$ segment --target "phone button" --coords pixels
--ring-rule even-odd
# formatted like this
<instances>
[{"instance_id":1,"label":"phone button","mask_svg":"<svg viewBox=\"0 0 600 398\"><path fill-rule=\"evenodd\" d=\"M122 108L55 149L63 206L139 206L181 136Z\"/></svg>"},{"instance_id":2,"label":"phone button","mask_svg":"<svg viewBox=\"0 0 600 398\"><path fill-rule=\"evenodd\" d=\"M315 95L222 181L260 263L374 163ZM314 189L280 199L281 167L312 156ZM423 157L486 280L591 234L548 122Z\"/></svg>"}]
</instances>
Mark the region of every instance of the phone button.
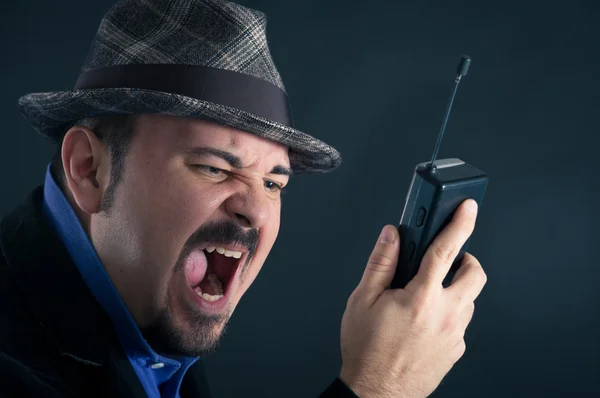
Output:
<instances>
[{"instance_id":1,"label":"phone button","mask_svg":"<svg viewBox=\"0 0 600 398\"><path fill-rule=\"evenodd\" d=\"M421 227L424 223L425 218L427 213L425 208L423 207L421 207L417 215L416 222L417 227Z\"/></svg>"}]
</instances>

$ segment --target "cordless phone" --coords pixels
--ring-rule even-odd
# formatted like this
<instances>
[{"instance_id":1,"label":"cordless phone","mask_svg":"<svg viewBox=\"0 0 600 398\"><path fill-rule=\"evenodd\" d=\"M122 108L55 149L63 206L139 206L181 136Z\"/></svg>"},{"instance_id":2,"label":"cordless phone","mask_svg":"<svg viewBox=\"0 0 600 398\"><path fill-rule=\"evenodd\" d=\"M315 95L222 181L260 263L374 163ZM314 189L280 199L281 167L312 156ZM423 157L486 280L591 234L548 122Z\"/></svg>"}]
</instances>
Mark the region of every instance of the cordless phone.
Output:
<instances>
[{"instance_id":1,"label":"cordless phone","mask_svg":"<svg viewBox=\"0 0 600 398\"><path fill-rule=\"evenodd\" d=\"M400 254L397 269L390 288L404 288L416 274L426 251L439 232L449 223L455 211L464 200L470 198L476 200L480 211L488 181L486 173L458 158L436 159L452 106L461 78L466 76L471 62L470 57L463 55L460 61L452 92L435 146L431 161L418 164L415 169L407 196L398 228L400 235ZM450 273L455 272L459 268L469 244L470 238L464 244L452 265Z\"/></svg>"}]
</instances>

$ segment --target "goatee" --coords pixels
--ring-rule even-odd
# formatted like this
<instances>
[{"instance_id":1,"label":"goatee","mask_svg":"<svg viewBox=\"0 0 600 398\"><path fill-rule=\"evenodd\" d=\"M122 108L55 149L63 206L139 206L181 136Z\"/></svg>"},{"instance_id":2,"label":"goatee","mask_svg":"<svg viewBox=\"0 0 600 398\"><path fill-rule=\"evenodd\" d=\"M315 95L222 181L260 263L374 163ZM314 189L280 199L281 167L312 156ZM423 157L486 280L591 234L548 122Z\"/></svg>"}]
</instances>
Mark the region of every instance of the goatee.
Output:
<instances>
[{"instance_id":1,"label":"goatee","mask_svg":"<svg viewBox=\"0 0 600 398\"><path fill-rule=\"evenodd\" d=\"M202 314L195 310L190 311L186 309L184 316L187 332L176 326L168 307L165 306L153 323L141 330L143 336L154 351L161 355L169 357L196 357L213 353L220 343L226 331L227 325L229 319L229 315L210 315Z\"/></svg>"}]
</instances>

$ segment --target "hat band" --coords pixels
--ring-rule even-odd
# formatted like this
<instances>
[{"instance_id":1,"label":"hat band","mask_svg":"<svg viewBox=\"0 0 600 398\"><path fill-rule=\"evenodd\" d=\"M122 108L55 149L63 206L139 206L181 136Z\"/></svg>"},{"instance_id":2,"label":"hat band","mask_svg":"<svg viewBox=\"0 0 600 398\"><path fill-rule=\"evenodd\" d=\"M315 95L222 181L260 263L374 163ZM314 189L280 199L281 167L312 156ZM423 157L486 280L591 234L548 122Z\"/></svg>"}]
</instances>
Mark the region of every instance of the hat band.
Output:
<instances>
[{"instance_id":1,"label":"hat band","mask_svg":"<svg viewBox=\"0 0 600 398\"><path fill-rule=\"evenodd\" d=\"M292 126L291 114L286 93L277 86L265 80L238 72L210 67L170 64L128 64L104 67L90 70L81 74L76 82L75 89L124 88L144 89L177 94L242 110L287 126Z\"/></svg>"}]
</instances>

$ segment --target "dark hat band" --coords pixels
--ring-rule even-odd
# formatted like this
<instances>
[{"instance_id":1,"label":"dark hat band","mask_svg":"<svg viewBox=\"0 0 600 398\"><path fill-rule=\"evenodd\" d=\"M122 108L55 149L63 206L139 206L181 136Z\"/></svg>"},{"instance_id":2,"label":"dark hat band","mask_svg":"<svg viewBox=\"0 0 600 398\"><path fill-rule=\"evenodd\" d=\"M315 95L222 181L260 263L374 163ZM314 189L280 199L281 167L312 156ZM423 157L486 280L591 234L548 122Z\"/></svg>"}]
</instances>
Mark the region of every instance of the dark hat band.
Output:
<instances>
[{"instance_id":1,"label":"dark hat band","mask_svg":"<svg viewBox=\"0 0 600 398\"><path fill-rule=\"evenodd\" d=\"M292 127L292 120L286 93L275 85L265 80L249 75L233 71L208 67L172 64L124 64L90 70L81 74L78 79L75 86L75 90L106 88L131 88L151 90L177 94L242 110L287 126Z\"/></svg>"}]
</instances>

